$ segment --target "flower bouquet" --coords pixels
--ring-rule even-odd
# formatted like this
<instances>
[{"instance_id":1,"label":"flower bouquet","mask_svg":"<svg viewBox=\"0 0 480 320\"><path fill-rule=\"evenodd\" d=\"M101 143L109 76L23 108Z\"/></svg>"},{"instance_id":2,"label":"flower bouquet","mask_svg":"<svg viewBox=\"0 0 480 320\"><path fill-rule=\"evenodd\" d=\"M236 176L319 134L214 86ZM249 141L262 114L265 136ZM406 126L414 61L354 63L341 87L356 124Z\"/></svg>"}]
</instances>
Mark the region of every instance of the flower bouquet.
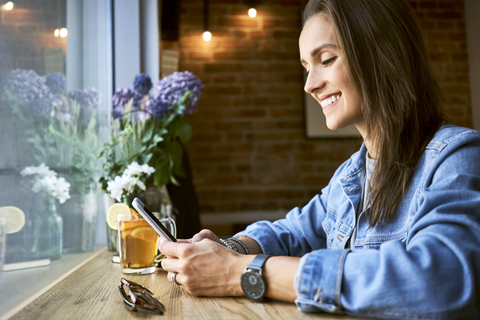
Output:
<instances>
[{"instance_id":1,"label":"flower bouquet","mask_svg":"<svg viewBox=\"0 0 480 320\"><path fill-rule=\"evenodd\" d=\"M175 73L159 81L151 94L153 85L148 75L140 74L135 77L132 90L123 88L117 90L113 97L113 107L111 115L111 139L104 146L99 156L103 161L103 175L99 181L104 191L108 193L114 198L121 197L138 196L139 190L125 194L111 192L119 189L115 187L124 182L122 173L135 163L141 163L154 169L153 174L144 176L136 180L137 186L154 186L158 189L170 182L178 185L176 177L186 175L182 164L183 146L191 137L191 126L185 119L185 115L194 113L197 109L203 86L200 80L192 73L185 71Z\"/></svg>"}]
</instances>

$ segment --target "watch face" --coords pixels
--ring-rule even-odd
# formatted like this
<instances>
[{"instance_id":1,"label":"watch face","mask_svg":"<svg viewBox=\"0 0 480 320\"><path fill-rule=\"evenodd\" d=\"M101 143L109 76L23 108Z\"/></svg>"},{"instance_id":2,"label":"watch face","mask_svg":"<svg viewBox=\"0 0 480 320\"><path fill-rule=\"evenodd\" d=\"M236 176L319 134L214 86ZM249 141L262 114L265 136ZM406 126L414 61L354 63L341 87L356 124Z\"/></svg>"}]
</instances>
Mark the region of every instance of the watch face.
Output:
<instances>
[{"instance_id":1,"label":"watch face","mask_svg":"<svg viewBox=\"0 0 480 320\"><path fill-rule=\"evenodd\" d=\"M257 300L261 299L265 293L265 285L263 280L261 276L257 272L247 271L242 275L241 280L241 286L244 292L248 297L252 299Z\"/></svg>"}]
</instances>

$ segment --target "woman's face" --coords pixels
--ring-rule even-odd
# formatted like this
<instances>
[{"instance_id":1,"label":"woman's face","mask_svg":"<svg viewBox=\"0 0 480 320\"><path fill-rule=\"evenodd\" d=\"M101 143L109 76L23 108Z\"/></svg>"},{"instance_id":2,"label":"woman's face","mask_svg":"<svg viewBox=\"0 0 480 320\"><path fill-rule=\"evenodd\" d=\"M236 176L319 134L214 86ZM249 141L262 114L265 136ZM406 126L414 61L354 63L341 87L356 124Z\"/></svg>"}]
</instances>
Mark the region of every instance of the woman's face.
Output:
<instances>
[{"instance_id":1,"label":"woman's face","mask_svg":"<svg viewBox=\"0 0 480 320\"><path fill-rule=\"evenodd\" d=\"M318 101L321 106L326 119L327 127L332 130L340 129L351 125L355 125L363 135L365 127L363 118L361 112L360 100L350 75L347 69L345 60L337 43L333 27L322 14L317 14L308 20L303 29L299 41L301 61L307 71L308 75L304 90Z\"/></svg>"}]
</instances>

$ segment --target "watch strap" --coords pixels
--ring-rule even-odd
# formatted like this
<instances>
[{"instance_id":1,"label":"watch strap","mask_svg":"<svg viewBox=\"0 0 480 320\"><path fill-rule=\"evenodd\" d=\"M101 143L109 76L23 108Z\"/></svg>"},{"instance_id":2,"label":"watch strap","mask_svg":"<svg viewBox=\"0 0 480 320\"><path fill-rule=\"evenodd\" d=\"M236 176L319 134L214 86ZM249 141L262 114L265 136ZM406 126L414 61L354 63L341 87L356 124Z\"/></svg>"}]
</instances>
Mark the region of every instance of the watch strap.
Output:
<instances>
[{"instance_id":1,"label":"watch strap","mask_svg":"<svg viewBox=\"0 0 480 320\"><path fill-rule=\"evenodd\" d=\"M262 273L263 267L270 256L268 255L262 254L258 254L247 267L246 270L249 269L253 269L257 270L261 273Z\"/></svg>"}]
</instances>

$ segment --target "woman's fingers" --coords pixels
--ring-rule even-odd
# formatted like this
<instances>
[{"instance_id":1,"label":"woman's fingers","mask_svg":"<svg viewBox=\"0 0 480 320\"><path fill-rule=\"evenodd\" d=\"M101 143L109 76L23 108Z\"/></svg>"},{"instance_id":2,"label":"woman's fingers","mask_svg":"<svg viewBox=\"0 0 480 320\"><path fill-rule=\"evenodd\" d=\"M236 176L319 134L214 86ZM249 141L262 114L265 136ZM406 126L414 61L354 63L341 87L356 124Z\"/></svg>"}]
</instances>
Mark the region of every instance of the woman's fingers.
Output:
<instances>
[{"instance_id":1,"label":"woman's fingers","mask_svg":"<svg viewBox=\"0 0 480 320\"><path fill-rule=\"evenodd\" d=\"M166 241L159 241L158 244L158 248L161 253L169 257L179 257L180 251L183 246L189 246L192 244L186 243L182 243Z\"/></svg>"},{"instance_id":2,"label":"woman's fingers","mask_svg":"<svg viewBox=\"0 0 480 320\"><path fill-rule=\"evenodd\" d=\"M209 239L214 241L220 243L219 238L211 231L207 229L204 229L199 232L192 237L192 243L195 243L205 239Z\"/></svg>"},{"instance_id":3,"label":"woman's fingers","mask_svg":"<svg viewBox=\"0 0 480 320\"><path fill-rule=\"evenodd\" d=\"M179 259L175 257L167 256L167 258L162 260L161 263L162 268L167 271L172 272L179 271L178 265Z\"/></svg>"}]
</instances>

